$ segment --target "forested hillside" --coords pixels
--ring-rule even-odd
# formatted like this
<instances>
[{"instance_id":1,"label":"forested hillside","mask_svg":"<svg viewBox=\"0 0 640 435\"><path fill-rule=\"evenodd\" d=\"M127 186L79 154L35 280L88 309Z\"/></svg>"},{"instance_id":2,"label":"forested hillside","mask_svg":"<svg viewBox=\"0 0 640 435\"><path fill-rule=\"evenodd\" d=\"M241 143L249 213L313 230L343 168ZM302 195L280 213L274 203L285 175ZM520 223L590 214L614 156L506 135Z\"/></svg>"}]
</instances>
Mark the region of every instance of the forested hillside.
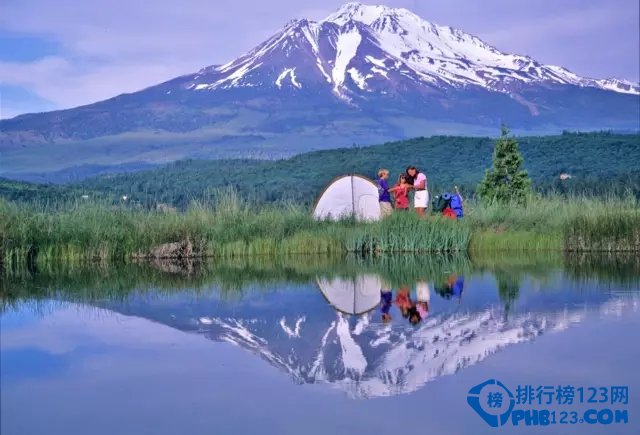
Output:
<instances>
[{"instance_id":1,"label":"forested hillside","mask_svg":"<svg viewBox=\"0 0 640 435\"><path fill-rule=\"evenodd\" d=\"M357 147L306 153L284 160L271 161L251 160L190 160L177 162L164 167L140 172L97 177L80 183L57 186L37 185L4 181L0 185L0 195L10 199L45 202L73 198L79 199L84 195L119 200L125 195L130 202L146 205L162 203L180 208L185 207L191 200L206 197L220 187L234 186L241 195L260 201L271 202L290 200L311 204L325 184L338 175L348 173L363 174L373 178L379 167L389 168L392 180L411 163L427 173L432 190L448 189L457 183L467 195L473 193L486 168L490 166L495 140L487 138L439 136L394 142L368 147ZM569 133L553 136L516 138L536 190L596 194L619 193L628 190L640 195L640 135L601 133ZM562 172L572 177L566 180L559 179Z\"/></svg>"}]
</instances>

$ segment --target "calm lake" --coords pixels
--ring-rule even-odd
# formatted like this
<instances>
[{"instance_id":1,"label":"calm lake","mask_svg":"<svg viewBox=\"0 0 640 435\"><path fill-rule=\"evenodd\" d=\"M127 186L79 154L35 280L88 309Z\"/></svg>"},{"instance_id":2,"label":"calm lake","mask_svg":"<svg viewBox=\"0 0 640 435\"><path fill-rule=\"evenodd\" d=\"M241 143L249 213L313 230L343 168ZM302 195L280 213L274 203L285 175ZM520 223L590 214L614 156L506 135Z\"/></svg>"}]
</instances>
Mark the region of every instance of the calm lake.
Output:
<instances>
[{"instance_id":1,"label":"calm lake","mask_svg":"<svg viewBox=\"0 0 640 435\"><path fill-rule=\"evenodd\" d=\"M287 258L198 263L157 263L132 265L49 265L1 272L1 434L360 434L383 433L477 434L490 433L640 433L640 261L636 256L606 257L524 256L446 257L422 256L383 258Z\"/></svg>"}]
</instances>

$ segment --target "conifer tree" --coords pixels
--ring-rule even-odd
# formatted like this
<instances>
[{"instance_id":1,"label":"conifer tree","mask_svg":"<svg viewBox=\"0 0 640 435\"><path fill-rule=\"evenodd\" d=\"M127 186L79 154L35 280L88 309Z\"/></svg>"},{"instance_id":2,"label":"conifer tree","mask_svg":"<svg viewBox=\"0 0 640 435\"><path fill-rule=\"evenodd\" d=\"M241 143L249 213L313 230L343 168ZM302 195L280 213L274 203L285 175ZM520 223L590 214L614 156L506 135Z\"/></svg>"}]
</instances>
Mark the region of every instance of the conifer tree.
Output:
<instances>
[{"instance_id":1,"label":"conifer tree","mask_svg":"<svg viewBox=\"0 0 640 435\"><path fill-rule=\"evenodd\" d=\"M518 149L518 145L514 138L509 135L509 131L507 127L503 125L501 137L497 140L493 155L493 168L486 170L484 178L478 186L477 190L479 197L483 200L495 200L501 202L517 201L518 202L525 202L531 191L531 180L528 175L527 171L522 168L524 160Z\"/></svg>"}]
</instances>

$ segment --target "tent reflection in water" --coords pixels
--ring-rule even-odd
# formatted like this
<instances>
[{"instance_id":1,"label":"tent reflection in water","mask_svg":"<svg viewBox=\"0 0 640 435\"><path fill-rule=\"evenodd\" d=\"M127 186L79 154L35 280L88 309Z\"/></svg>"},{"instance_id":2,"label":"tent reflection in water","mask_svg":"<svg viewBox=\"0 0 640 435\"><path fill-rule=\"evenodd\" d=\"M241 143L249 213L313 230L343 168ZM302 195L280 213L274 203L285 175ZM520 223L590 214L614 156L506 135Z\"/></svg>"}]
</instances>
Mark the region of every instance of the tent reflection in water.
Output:
<instances>
[{"instance_id":1,"label":"tent reflection in water","mask_svg":"<svg viewBox=\"0 0 640 435\"><path fill-rule=\"evenodd\" d=\"M336 220L353 216L359 221L375 221L381 218L380 208L378 200L378 188L376 184L368 178L358 175L346 175L333 180L325 189L319 198L314 209L313 216L317 219L327 219Z\"/></svg>"},{"instance_id":2,"label":"tent reflection in water","mask_svg":"<svg viewBox=\"0 0 640 435\"><path fill-rule=\"evenodd\" d=\"M331 279L323 278L318 278L317 283L322 293L331 305L340 312L347 314L362 314L372 310L380 303L380 293L382 285L382 280L376 275L370 274L358 275L360 276L346 278L336 277Z\"/></svg>"}]
</instances>

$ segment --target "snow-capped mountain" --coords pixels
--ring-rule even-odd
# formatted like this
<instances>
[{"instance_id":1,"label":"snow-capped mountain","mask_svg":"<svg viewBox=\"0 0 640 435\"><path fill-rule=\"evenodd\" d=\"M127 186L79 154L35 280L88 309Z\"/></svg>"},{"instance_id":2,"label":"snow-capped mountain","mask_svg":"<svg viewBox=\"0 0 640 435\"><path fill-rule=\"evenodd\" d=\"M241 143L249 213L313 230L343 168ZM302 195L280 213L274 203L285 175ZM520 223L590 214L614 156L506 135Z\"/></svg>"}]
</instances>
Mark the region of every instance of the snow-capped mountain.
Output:
<instances>
[{"instance_id":1,"label":"snow-capped mountain","mask_svg":"<svg viewBox=\"0 0 640 435\"><path fill-rule=\"evenodd\" d=\"M476 37L459 30L431 23L404 9L348 3L322 21L316 22L304 19L292 21L280 32L245 55L224 65L205 68L188 81L186 88L198 91L247 87L268 87L293 90L326 85L338 97L346 101L372 93L397 93L414 90L428 95L435 88L453 87L457 88L474 87L510 94L524 85L539 84L576 85L639 95L640 85L617 79L598 80L581 77L561 67L541 64L530 57L504 53Z\"/></svg>"},{"instance_id":2,"label":"snow-capped mountain","mask_svg":"<svg viewBox=\"0 0 640 435\"><path fill-rule=\"evenodd\" d=\"M581 77L560 66L544 65L527 56L506 53L461 30L433 24L404 9L348 3L322 21L292 20L280 31L244 55L223 65L214 65L146 89L74 109L27 115L0 121L0 145L4 158L0 162L0 173L33 172L45 163L48 171L83 165L125 164L133 162L159 163L186 158L217 158L240 157L277 158L310 150L376 143L419 136L440 135L494 135L504 122L515 131L537 133L602 129L639 131L640 127L640 88L638 84L616 79L594 79Z\"/></svg>"}]
</instances>

